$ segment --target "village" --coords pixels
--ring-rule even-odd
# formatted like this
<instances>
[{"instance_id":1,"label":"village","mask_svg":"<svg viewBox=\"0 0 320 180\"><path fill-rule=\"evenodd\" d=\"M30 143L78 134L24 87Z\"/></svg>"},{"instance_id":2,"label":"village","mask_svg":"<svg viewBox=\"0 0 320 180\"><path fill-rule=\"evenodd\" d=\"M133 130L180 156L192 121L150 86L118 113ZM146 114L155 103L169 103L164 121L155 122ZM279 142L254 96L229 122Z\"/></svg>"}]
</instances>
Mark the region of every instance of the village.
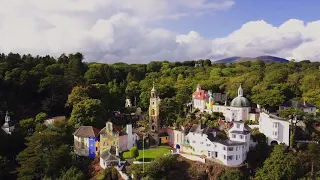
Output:
<instances>
[{"instance_id":1,"label":"village","mask_svg":"<svg viewBox=\"0 0 320 180\"><path fill-rule=\"evenodd\" d=\"M181 156L190 160L205 163L209 161L230 167L239 167L246 161L248 152L255 149L258 142L253 136L253 132L257 131L265 136L265 141L269 146L273 146L277 144L283 144L290 147L290 139L291 127L293 124L305 129L306 125L296 117L289 119L281 118L277 112L271 112L257 105L255 106L246 98L240 83L238 90L238 95L229 103L226 95L221 93L215 93L201 89L200 83L198 84L192 96L192 102L187 105L190 110L189 115L194 115L197 119L196 123L190 124L174 124L174 126L167 127L163 126L159 117L160 113L159 107L161 102L156 88L154 83L150 93L150 98L148 124L144 125L137 123L127 124L123 130L111 121L107 121L104 128L100 130L92 126L81 126L73 133L74 137L74 153L80 156L86 156L93 159L99 157L100 165L103 169L114 166L126 180L130 175L126 175L123 167L127 165L127 161L134 164L141 164L148 163L157 156L161 156L167 154L171 154ZM317 110L315 106L306 102L291 101L279 107L279 111L290 108L298 108L307 113L315 115ZM219 113L219 118L218 123L213 127L206 126L203 122L204 114ZM125 108L133 108L130 99L126 99L125 104ZM137 108L139 114L141 114L141 109ZM138 153L132 153L132 151L138 151Z\"/></svg>"}]
</instances>

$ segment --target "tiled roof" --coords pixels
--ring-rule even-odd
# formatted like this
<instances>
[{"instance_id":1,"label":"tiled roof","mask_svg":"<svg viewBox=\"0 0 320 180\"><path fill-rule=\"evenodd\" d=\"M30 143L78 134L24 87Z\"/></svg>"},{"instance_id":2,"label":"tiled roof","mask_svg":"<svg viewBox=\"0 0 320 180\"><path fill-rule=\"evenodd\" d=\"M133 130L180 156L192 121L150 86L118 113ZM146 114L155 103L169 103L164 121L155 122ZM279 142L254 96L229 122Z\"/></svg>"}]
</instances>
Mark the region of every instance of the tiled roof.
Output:
<instances>
[{"instance_id":1,"label":"tiled roof","mask_svg":"<svg viewBox=\"0 0 320 180\"><path fill-rule=\"evenodd\" d=\"M114 132L120 133L121 132L121 128L118 126L112 125L113 129L113 133ZM105 127L98 133L101 134L105 134L106 132L106 127Z\"/></svg>"},{"instance_id":2,"label":"tiled roof","mask_svg":"<svg viewBox=\"0 0 320 180\"><path fill-rule=\"evenodd\" d=\"M304 101L305 102L297 101L289 101L287 102L282 106L287 107L300 108L304 108L317 107L309 103Z\"/></svg>"},{"instance_id":3,"label":"tiled roof","mask_svg":"<svg viewBox=\"0 0 320 180\"><path fill-rule=\"evenodd\" d=\"M121 158L117 157L115 151L116 151L114 147L111 147L109 150L102 152L100 158L103 159L103 160L108 162L117 161Z\"/></svg>"},{"instance_id":4,"label":"tiled roof","mask_svg":"<svg viewBox=\"0 0 320 180\"><path fill-rule=\"evenodd\" d=\"M241 134L245 135L250 134L250 131L239 131L233 130L235 131L231 131L230 133Z\"/></svg>"},{"instance_id":5,"label":"tiled roof","mask_svg":"<svg viewBox=\"0 0 320 180\"><path fill-rule=\"evenodd\" d=\"M95 128L91 126L81 126L72 134L78 137L97 137L99 134L99 129Z\"/></svg>"},{"instance_id":6,"label":"tiled roof","mask_svg":"<svg viewBox=\"0 0 320 180\"><path fill-rule=\"evenodd\" d=\"M203 90L200 90L193 93L193 99L204 100L205 100L209 99L209 95L207 91Z\"/></svg>"},{"instance_id":7,"label":"tiled roof","mask_svg":"<svg viewBox=\"0 0 320 180\"><path fill-rule=\"evenodd\" d=\"M221 144L222 144L226 146L232 146L243 145L246 143L244 142L240 142L228 140L220 140L218 141L214 141Z\"/></svg>"}]
</instances>

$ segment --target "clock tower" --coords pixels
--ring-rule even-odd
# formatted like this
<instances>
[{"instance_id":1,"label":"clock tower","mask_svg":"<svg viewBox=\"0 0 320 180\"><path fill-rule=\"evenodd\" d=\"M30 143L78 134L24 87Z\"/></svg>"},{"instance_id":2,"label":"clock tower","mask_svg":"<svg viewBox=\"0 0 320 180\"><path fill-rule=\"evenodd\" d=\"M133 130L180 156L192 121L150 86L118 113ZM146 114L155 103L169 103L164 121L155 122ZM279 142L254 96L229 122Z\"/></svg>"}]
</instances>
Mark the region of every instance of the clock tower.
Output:
<instances>
[{"instance_id":1,"label":"clock tower","mask_svg":"<svg viewBox=\"0 0 320 180\"><path fill-rule=\"evenodd\" d=\"M153 82L153 87L151 91L150 97L149 114L149 133L151 141L150 140L151 145L159 145L159 134L160 126L159 111L160 99L155 88L154 84Z\"/></svg>"}]
</instances>

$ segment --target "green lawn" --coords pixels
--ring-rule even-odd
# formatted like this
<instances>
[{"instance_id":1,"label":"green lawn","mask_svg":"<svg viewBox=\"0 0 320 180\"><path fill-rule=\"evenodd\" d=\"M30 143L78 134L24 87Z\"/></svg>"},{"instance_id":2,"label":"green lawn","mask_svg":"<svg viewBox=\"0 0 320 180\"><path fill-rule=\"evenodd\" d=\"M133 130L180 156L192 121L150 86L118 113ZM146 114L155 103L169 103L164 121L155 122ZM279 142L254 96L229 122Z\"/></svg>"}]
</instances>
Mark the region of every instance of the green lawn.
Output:
<instances>
[{"instance_id":1,"label":"green lawn","mask_svg":"<svg viewBox=\"0 0 320 180\"><path fill-rule=\"evenodd\" d=\"M160 146L156 148L152 148L146 149L144 151L144 161L147 162L151 161L158 156L159 156L170 153L170 151L172 148L168 146ZM130 159L130 152L128 151L122 154L123 159ZM137 158L138 161L143 161L143 150L139 150L139 156Z\"/></svg>"}]
</instances>

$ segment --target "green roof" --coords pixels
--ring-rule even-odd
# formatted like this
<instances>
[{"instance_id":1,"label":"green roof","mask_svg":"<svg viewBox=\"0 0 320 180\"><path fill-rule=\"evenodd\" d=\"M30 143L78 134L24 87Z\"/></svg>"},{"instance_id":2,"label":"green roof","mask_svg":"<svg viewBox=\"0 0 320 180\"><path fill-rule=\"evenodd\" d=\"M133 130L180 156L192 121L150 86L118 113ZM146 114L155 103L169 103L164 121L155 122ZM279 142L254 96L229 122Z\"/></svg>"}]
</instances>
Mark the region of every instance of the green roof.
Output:
<instances>
[{"instance_id":1,"label":"green roof","mask_svg":"<svg viewBox=\"0 0 320 180\"><path fill-rule=\"evenodd\" d=\"M250 107L250 103L248 99L244 97L240 96L239 96L235 98L231 101L231 102L230 106L233 107Z\"/></svg>"}]
</instances>

